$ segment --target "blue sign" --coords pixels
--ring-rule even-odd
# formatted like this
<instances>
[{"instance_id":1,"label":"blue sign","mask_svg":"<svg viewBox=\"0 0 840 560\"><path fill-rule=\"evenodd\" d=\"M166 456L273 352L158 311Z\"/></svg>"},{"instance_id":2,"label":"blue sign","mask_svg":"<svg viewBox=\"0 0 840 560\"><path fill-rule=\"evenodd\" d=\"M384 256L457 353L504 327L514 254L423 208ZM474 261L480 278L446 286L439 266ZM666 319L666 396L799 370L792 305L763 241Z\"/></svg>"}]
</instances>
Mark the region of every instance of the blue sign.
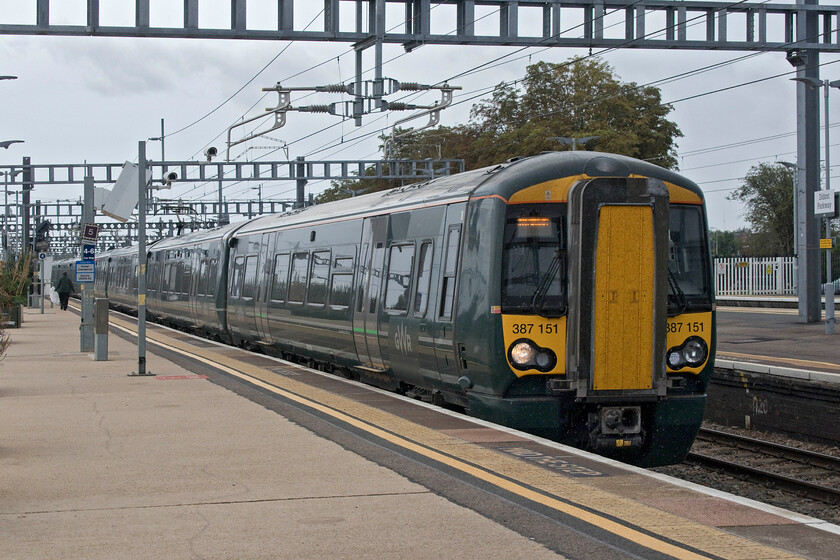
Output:
<instances>
[{"instance_id":1,"label":"blue sign","mask_svg":"<svg viewBox=\"0 0 840 560\"><path fill-rule=\"evenodd\" d=\"M95 257L95 245L91 244L82 244L82 260L93 260Z\"/></svg>"},{"instance_id":2,"label":"blue sign","mask_svg":"<svg viewBox=\"0 0 840 560\"><path fill-rule=\"evenodd\" d=\"M75 262L75 272L76 282L82 283L95 281L95 262L91 260L81 260Z\"/></svg>"}]
</instances>

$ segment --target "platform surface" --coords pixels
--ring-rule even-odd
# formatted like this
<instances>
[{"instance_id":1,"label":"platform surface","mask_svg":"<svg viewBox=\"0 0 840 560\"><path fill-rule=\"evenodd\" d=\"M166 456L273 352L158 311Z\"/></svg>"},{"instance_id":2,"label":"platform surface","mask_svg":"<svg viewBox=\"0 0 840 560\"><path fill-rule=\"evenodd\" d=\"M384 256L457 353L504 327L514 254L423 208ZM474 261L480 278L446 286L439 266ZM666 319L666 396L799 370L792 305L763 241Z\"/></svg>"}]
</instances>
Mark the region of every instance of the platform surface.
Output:
<instances>
[{"instance_id":1,"label":"platform surface","mask_svg":"<svg viewBox=\"0 0 840 560\"><path fill-rule=\"evenodd\" d=\"M93 361L92 354L79 351L79 315L54 309L26 311L23 328L11 330L12 344L0 366L0 555L5 559L56 558L458 558L829 558L840 546L840 528L805 517L710 492L519 433L501 429L276 360L217 345L150 325L146 370L156 376L137 377L137 347L116 335L130 323L114 317L108 361ZM186 368L176 354L192 352Z\"/></svg>"}]
</instances>

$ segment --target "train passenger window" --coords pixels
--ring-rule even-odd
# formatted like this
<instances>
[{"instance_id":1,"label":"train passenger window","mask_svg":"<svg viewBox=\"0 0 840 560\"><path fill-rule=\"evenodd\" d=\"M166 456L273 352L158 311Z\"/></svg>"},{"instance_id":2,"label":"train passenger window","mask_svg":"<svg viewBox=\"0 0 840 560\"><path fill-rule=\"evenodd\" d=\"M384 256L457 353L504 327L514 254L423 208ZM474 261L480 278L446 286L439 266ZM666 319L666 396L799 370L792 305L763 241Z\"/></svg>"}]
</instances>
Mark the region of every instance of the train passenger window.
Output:
<instances>
[{"instance_id":1,"label":"train passenger window","mask_svg":"<svg viewBox=\"0 0 840 560\"><path fill-rule=\"evenodd\" d=\"M185 294L189 294L192 289L192 266L189 262L185 262L183 268L182 291Z\"/></svg>"},{"instance_id":2,"label":"train passenger window","mask_svg":"<svg viewBox=\"0 0 840 560\"><path fill-rule=\"evenodd\" d=\"M288 287L289 263L289 253L281 253L275 255L270 299L277 302L284 302L286 298L286 294Z\"/></svg>"},{"instance_id":3,"label":"train passenger window","mask_svg":"<svg viewBox=\"0 0 840 560\"><path fill-rule=\"evenodd\" d=\"M414 306L413 311L415 317L422 317L426 314L430 289L431 272L432 268L433 246L431 241L423 241L420 247L418 263L418 271L417 282L414 299Z\"/></svg>"},{"instance_id":4,"label":"train passenger window","mask_svg":"<svg viewBox=\"0 0 840 560\"><path fill-rule=\"evenodd\" d=\"M161 284L160 291L168 293L172 291L172 288L175 284L175 274L172 270L172 263L167 263L163 268L163 278Z\"/></svg>"},{"instance_id":5,"label":"train passenger window","mask_svg":"<svg viewBox=\"0 0 840 560\"><path fill-rule=\"evenodd\" d=\"M322 306L326 304L328 283L331 261L331 251L319 251L313 252L309 287L308 304L313 305Z\"/></svg>"},{"instance_id":6,"label":"train passenger window","mask_svg":"<svg viewBox=\"0 0 840 560\"><path fill-rule=\"evenodd\" d=\"M404 314L408 309L415 248L414 243L408 244L391 245L389 256L389 265L385 292L384 305L385 310L397 314Z\"/></svg>"},{"instance_id":7,"label":"train passenger window","mask_svg":"<svg viewBox=\"0 0 840 560\"><path fill-rule=\"evenodd\" d=\"M202 259L199 264L196 283L196 295L200 296L204 296L206 294L207 282L206 272L207 270L207 259Z\"/></svg>"},{"instance_id":8,"label":"train passenger window","mask_svg":"<svg viewBox=\"0 0 840 560\"><path fill-rule=\"evenodd\" d=\"M357 303L356 312L361 314L364 310L365 304L364 292L366 287L365 285L369 279L368 276L369 271L366 265L368 261L368 256L369 244L366 243L362 245L360 256L359 279L357 285L356 301Z\"/></svg>"},{"instance_id":9,"label":"train passenger window","mask_svg":"<svg viewBox=\"0 0 840 560\"><path fill-rule=\"evenodd\" d=\"M242 287L242 298L254 298L256 293L256 280L258 264L258 257L254 255L247 257L245 263L245 270L244 281Z\"/></svg>"},{"instance_id":10,"label":"train passenger window","mask_svg":"<svg viewBox=\"0 0 840 560\"><path fill-rule=\"evenodd\" d=\"M219 259L215 258L210 259L208 264L206 276L207 294L212 295L215 291L215 281L218 270L218 260Z\"/></svg>"},{"instance_id":11,"label":"train passenger window","mask_svg":"<svg viewBox=\"0 0 840 560\"><path fill-rule=\"evenodd\" d=\"M332 281L330 297L330 305L336 308L348 309L352 302L353 273L334 273L332 277Z\"/></svg>"},{"instance_id":12,"label":"train passenger window","mask_svg":"<svg viewBox=\"0 0 840 560\"><path fill-rule=\"evenodd\" d=\"M185 293L185 289L183 285L183 281L184 263L179 261L176 266L172 267L175 269L175 280L172 286L172 293Z\"/></svg>"},{"instance_id":13,"label":"train passenger window","mask_svg":"<svg viewBox=\"0 0 840 560\"><path fill-rule=\"evenodd\" d=\"M451 228L448 232L445 259L444 275L441 292L442 296L439 316L444 319L451 319L454 302L458 253L460 237L460 226Z\"/></svg>"},{"instance_id":14,"label":"train passenger window","mask_svg":"<svg viewBox=\"0 0 840 560\"><path fill-rule=\"evenodd\" d=\"M231 287L230 292L232 297L237 298L241 296L245 269L245 257L236 257L234 261L231 273Z\"/></svg>"},{"instance_id":15,"label":"train passenger window","mask_svg":"<svg viewBox=\"0 0 840 560\"><path fill-rule=\"evenodd\" d=\"M337 309L348 309L352 302L352 294L354 267L354 257L339 257L335 259L335 263L333 268L329 299L330 306Z\"/></svg>"},{"instance_id":16,"label":"train passenger window","mask_svg":"<svg viewBox=\"0 0 840 560\"><path fill-rule=\"evenodd\" d=\"M308 282L309 260L309 253L295 253L292 258L291 275L288 298L289 302L298 303L303 303L306 295L306 287Z\"/></svg>"}]
</instances>

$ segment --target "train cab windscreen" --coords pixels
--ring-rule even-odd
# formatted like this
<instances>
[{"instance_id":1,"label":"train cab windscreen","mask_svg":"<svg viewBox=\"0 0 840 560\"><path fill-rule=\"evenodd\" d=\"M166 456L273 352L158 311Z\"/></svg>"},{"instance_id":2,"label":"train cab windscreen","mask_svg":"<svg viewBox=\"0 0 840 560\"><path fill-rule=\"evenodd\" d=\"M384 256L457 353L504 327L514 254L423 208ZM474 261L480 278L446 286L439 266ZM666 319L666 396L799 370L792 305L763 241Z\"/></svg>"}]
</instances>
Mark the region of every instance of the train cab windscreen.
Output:
<instances>
[{"instance_id":1,"label":"train cab windscreen","mask_svg":"<svg viewBox=\"0 0 840 560\"><path fill-rule=\"evenodd\" d=\"M672 316L679 314L689 309L697 310L711 308L711 287L709 283L707 240L701 211L699 207L693 206L671 204L670 209L668 284L668 314Z\"/></svg>"},{"instance_id":2,"label":"train cab windscreen","mask_svg":"<svg viewBox=\"0 0 840 560\"><path fill-rule=\"evenodd\" d=\"M566 282L567 269L564 218L556 208L555 215L548 215L544 212L521 210L508 217L505 227L504 238L502 291L502 313L531 314L547 317L559 317L565 314L567 305Z\"/></svg>"}]
</instances>

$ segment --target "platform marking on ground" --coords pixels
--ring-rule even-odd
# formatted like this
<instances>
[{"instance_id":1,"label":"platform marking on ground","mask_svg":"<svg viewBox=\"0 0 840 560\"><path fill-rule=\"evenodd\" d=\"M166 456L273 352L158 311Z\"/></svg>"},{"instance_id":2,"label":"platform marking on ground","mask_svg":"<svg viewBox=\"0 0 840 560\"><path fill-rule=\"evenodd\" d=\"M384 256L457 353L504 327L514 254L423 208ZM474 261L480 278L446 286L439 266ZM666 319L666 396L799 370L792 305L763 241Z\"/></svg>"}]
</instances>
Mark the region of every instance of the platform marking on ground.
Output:
<instances>
[{"instance_id":1,"label":"platform marking on ground","mask_svg":"<svg viewBox=\"0 0 840 560\"><path fill-rule=\"evenodd\" d=\"M733 551L749 551L749 557L759 557L766 560L788 560L800 557L741 538L720 529L691 521L661 510L622 498L504 454L436 431L325 390L316 388L271 371L203 348L205 356L198 354L186 344L160 333L147 331L147 337L152 344L208 365L289 400L319 412L390 443L444 465L516 495L574 518L646 548L680 559L693 560L730 557ZM135 336L133 325L111 319L111 326ZM681 543L666 536L668 532L680 535ZM382 425L392 426L393 431L383 430ZM577 498L572 503L571 494Z\"/></svg>"},{"instance_id":2,"label":"platform marking on ground","mask_svg":"<svg viewBox=\"0 0 840 560\"><path fill-rule=\"evenodd\" d=\"M812 360L805 360L794 358L787 358L771 356L739 353L718 350L715 357L725 359L738 358L750 360L774 360L794 365L802 366L821 367L835 370L840 372L840 364L828 362L824 362Z\"/></svg>"},{"instance_id":3,"label":"platform marking on ground","mask_svg":"<svg viewBox=\"0 0 840 560\"><path fill-rule=\"evenodd\" d=\"M750 313L767 314L794 315L798 315L798 310L793 308L770 308L748 307L739 307L718 305L716 309L720 312Z\"/></svg>"}]
</instances>

